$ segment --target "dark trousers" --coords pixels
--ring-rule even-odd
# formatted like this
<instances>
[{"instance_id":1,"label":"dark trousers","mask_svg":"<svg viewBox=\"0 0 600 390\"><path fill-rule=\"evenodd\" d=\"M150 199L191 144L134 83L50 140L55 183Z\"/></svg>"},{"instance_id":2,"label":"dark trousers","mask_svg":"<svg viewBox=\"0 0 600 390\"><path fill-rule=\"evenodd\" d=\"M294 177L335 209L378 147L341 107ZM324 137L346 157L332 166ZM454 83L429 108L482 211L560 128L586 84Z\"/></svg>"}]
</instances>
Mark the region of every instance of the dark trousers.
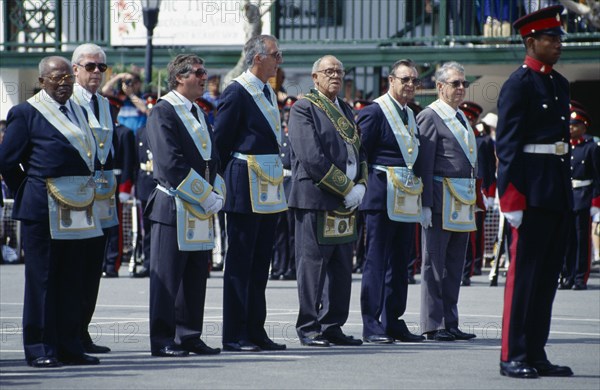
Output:
<instances>
[{"instance_id":1,"label":"dark trousers","mask_svg":"<svg viewBox=\"0 0 600 390\"><path fill-rule=\"evenodd\" d=\"M408 264L411 252L411 247L414 243L414 224L391 221L387 215L387 211L366 211L366 220L367 252L363 270L361 293L361 309L363 324L363 337L379 334L385 334L389 331L402 331L398 327L399 318L404 314L406 307L408 284Z\"/></svg>"},{"instance_id":2,"label":"dark trousers","mask_svg":"<svg viewBox=\"0 0 600 390\"><path fill-rule=\"evenodd\" d=\"M151 230L152 240L152 260L150 266L150 333L151 351L155 353L164 347L183 343L186 339L198 339L202 333L206 286L206 282L208 274L208 262L210 258L210 251L179 251L177 242L176 227L153 222Z\"/></svg>"},{"instance_id":3,"label":"dark trousers","mask_svg":"<svg viewBox=\"0 0 600 390\"><path fill-rule=\"evenodd\" d=\"M89 253L89 249L85 246L85 240L51 240L48 221L22 221L23 247L25 253L25 288L23 314L23 340L25 356L28 362L40 357L72 357L84 354L80 339L81 319L81 306L83 265L88 259L85 254Z\"/></svg>"},{"instance_id":4,"label":"dark trousers","mask_svg":"<svg viewBox=\"0 0 600 390\"><path fill-rule=\"evenodd\" d=\"M266 316L266 303L265 292L269 274L270 260L272 256L277 214L245 214L229 212L227 216L227 227L228 247L223 278L223 343L237 342L241 340L259 341L267 337L264 327Z\"/></svg>"},{"instance_id":5,"label":"dark trousers","mask_svg":"<svg viewBox=\"0 0 600 390\"><path fill-rule=\"evenodd\" d=\"M434 213L432 217L433 226L427 229L422 229L422 247L423 261L421 275L421 332L425 333L441 329L458 326L459 319L457 305L469 232L455 232L443 230L441 214Z\"/></svg>"},{"instance_id":6,"label":"dark trousers","mask_svg":"<svg viewBox=\"0 0 600 390\"><path fill-rule=\"evenodd\" d=\"M517 229L512 228L510 241L511 261L508 271L504 296L504 304L502 330L501 361L513 361L532 362L546 359L544 348L549 334L553 300L555 296L559 274L565 252L565 239L568 227L568 212L561 212L531 207L524 211L522 225Z\"/></svg>"},{"instance_id":7,"label":"dark trousers","mask_svg":"<svg viewBox=\"0 0 600 390\"><path fill-rule=\"evenodd\" d=\"M351 291L352 273L352 255L353 243L334 245L319 245L317 238L317 213L322 211L312 210L295 209L296 228L296 244L297 278L299 301L299 313L296 325L297 332L300 337L304 337L322 333L331 328L341 328L345 323L348 317Z\"/></svg>"},{"instance_id":8,"label":"dark trousers","mask_svg":"<svg viewBox=\"0 0 600 390\"><path fill-rule=\"evenodd\" d=\"M142 235L142 248L144 256L143 267L148 270L150 269L151 259L151 228L152 224L148 216L146 216L144 212L147 203L147 199L146 201L141 201L141 209L138 213L138 219L139 215L143 215L141 229L138 223L138 236Z\"/></svg>"},{"instance_id":9,"label":"dark trousers","mask_svg":"<svg viewBox=\"0 0 600 390\"><path fill-rule=\"evenodd\" d=\"M566 282L587 284L589 276L591 264L591 218L589 209L585 209L573 212L570 216L568 240L566 254L562 274Z\"/></svg>"},{"instance_id":10,"label":"dark trousers","mask_svg":"<svg viewBox=\"0 0 600 390\"><path fill-rule=\"evenodd\" d=\"M279 213L278 216L275 237L271 274L276 275L282 275L288 272L295 274L296 268L294 230L295 232L295 222L292 209L285 212Z\"/></svg>"},{"instance_id":11,"label":"dark trousers","mask_svg":"<svg viewBox=\"0 0 600 390\"><path fill-rule=\"evenodd\" d=\"M87 258L83 263L83 272L82 276L83 280L83 287L81 301L81 338L83 344L89 344L94 341L89 332L89 326L93 317L97 301L102 273L103 261L105 257L105 252L107 244L107 236L109 228L103 230L104 235L85 240L86 246L84 253L89 254Z\"/></svg>"},{"instance_id":12,"label":"dark trousers","mask_svg":"<svg viewBox=\"0 0 600 390\"><path fill-rule=\"evenodd\" d=\"M484 224L486 213L484 212L475 212L475 218L477 230L470 232L469 237L462 277L469 279L473 274L475 268L481 269L483 261L484 245L485 240L484 231Z\"/></svg>"}]
</instances>

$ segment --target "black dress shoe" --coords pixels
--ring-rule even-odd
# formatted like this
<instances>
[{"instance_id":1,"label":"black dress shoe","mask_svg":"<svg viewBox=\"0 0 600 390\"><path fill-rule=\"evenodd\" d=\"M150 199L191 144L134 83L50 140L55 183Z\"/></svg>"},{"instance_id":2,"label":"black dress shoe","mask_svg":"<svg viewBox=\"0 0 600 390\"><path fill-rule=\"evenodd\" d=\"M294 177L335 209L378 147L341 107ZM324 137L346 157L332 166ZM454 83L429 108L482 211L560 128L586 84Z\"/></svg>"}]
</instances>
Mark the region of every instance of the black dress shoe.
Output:
<instances>
[{"instance_id":1,"label":"black dress shoe","mask_svg":"<svg viewBox=\"0 0 600 390\"><path fill-rule=\"evenodd\" d=\"M283 279L284 280L296 280L297 278L296 272L291 270L286 272L282 275Z\"/></svg>"},{"instance_id":2,"label":"black dress shoe","mask_svg":"<svg viewBox=\"0 0 600 390\"><path fill-rule=\"evenodd\" d=\"M314 335L316 336L312 336L300 337L300 341L302 345L306 346L315 347L330 347L330 342L321 335Z\"/></svg>"},{"instance_id":3,"label":"black dress shoe","mask_svg":"<svg viewBox=\"0 0 600 390\"><path fill-rule=\"evenodd\" d=\"M367 343L378 344L389 344L393 343L394 339L391 337L387 335L383 334L373 334L375 335L371 335L363 337L363 341Z\"/></svg>"},{"instance_id":4,"label":"black dress shoe","mask_svg":"<svg viewBox=\"0 0 600 390\"><path fill-rule=\"evenodd\" d=\"M463 277L461 282L461 286L471 286L471 279L467 277Z\"/></svg>"},{"instance_id":5,"label":"black dress shoe","mask_svg":"<svg viewBox=\"0 0 600 390\"><path fill-rule=\"evenodd\" d=\"M439 330L427 333L427 340L442 341L454 341L456 340L455 336L450 333L446 330L442 329L443 330Z\"/></svg>"},{"instance_id":6,"label":"black dress shoe","mask_svg":"<svg viewBox=\"0 0 600 390\"><path fill-rule=\"evenodd\" d=\"M237 342L227 343L223 343L223 350L231 352L257 352L261 351L260 347L255 344L244 340Z\"/></svg>"},{"instance_id":7,"label":"black dress shoe","mask_svg":"<svg viewBox=\"0 0 600 390\"><path fill-rule=\"evenodd\" d=\"M507 362L500 362L500 375L507 376L517 378L538 378L538 374L537 370L524 362L514 361Z\"/></svg>"},{"instance_id":8,"label":"black dress shoe","mask_svg":"<svg viewBox=\"0 0 600 390\"><path fill-rule=\"evenodd\" d=\"M92 342L93 343L85 343L83 344L83 348L85 353L97 354L106 353L110 352L111 350L109 347L97 345Z\"/></svg>"},{"instance_id":9,"label":"black dress shoe","mask_svg":"<svg viewBox=\"0 0 600 390\"><path fill-rule=\"evenodd\" d=\"M424 336L411 333L406 324L404 320L399 320L398 324L394 330L388 329L386 333L393 338L402 342L420 342L426 339Z\"/></svg>"},{"instance_id":10,"label":"black dress shoe","mask_svg":"<svg viewBox=\"0 0 600 390\"><path fill-rule=\"evenodd\" d=\"M132 274L130 274L131 277L136 278L145 278L150 276L150 272L149 269L143 268L141 270Z\"/></svg>"},{"instance_id":11,"label":"black dress shoe","mask_svg":"<svg viewBox=\"0 0 600 390\"><path fill-rule=\"evenodd\" d=\"M272 273L271 275L270 273L269 279L272 280L278 280L280 279L282 275L279 273Z\"/></svg>"},{"instance_id":12,"label":"black dress shoe","mask_svg":"<svg viewBox=\"0 0 600 390\"><path fill-rule=\"evenodd\" d=\"M535 362L531 364L536 370L539 376L544 376L563 377L572 376L573 372L570 367L566 366L561 366L555 365L546 360L547 361L541 361Z\"/></svg>"},{"instance_id":13,"label":"black dress shoe","mask_svg":"<svg viewBox=\"0 0 600 390\"><path fill-rule=\"evenodd\" d=\"M253 340L254 344L256 344L261 350L268 351L281 351L286 349L287 348L285 344L282 344L276 343L272 340L268 338L266 338L262 340Z\"/></svg>"},{"instance_id":14,"label":"black dress shoe","mask_svg":"<svg viewBox=\"0 0 600 390\"><path fill-rule=\"evenodd\" d=\"M78 356L74 356L60 357L60 361L66 365L98 365L101 361L96 357L85 354L82 354Z\"/></svg>"},{"instance_id":15,"label":"black dress shoe","mask_svg":"<svg viewBox=\"0 0 600 390\"><path fill-rule=\"evenodd\" d=\"M498 285L498 278L499 277L495 276L494 277L493 276L491 280L490 278L490 287L497 287Z\"/></svg>"},{"instance_id":16,"label":"black dress shoe","mask_svg":"<svg viewBox=\"0 0 600 390\"><path fill-rule=\"evenodd\" d=\"M572 287L573 290L586 290L587 288L586 284L585 284L582 282L575 282Z\"/></svg>"},{"instance_id":17,"label":"black dress shoe","mask_svg":"<svg viewBox=\"0 0 600 390\"><path fill-rule=\"evenodd\" d=\"M359 346L363 343L361 339L356 339L352 336L344 334L341 330L338 330L330 332L324 332L323 337L332 344L343 346Z\"/></svg>"},{"instance_id":18,"label":"black dress shoe","mask_svg":"<svg viewBox=\"0 0 600 390\"><path fill-rule=\"evenodd\" d=\"M47 368L60 367L62 366L61 362L56 358L54 357L39 357L37 358L27 362L29 366L37 368Z\"/></svg>"},{"instance_id":19,"label":"black dress shoe","mask_svg":"<svg viewBox=\"0 0 600 390\"><path fill-rule=\"evenodd\" d=\"M180 349L193 353L200 355L215 355L221 352L221 348L212 348L208 346L200 339L195 339L191 340L187 340L180 345Z\"/></svg>"},{"instance_id":20,"label":"black dress shoe","mask_svg":"<svg viewBox=\"0 0 600 390\"><path fill-rule=\"evenodd\" d=\"M152 356L159 357L185 357L189 355L189 352L180 348L179 346L166 346L155 352L153 350L152 355Z\"/></svg>"},{"instance_id":21,"label":"black dress shoe","mask_svg":"<svg viewBox=\"0 0 600 390\"><path fill-rule=\"evenodd\" d=\"M416 281L414 276L412 275L408 275L408 281L407 279L408 284L416 284Z\"/></svg>"},{"instance_id":22,"label":"black dress shoe","mask_svg":"<svg viewBox=\"0 0 600 390\"><path fill-rule=\"evenodd\" d=\"M117 278L119 276L117 272L115 271L105 271L102 273L102 277L105 278Z\"/></svg>"},{"instance_id":23,"label":"black dress shoe","mask_svg":"<svg viewBox=\"0 0 600 390\"><path fill-rule=\"evenodd\" d=\"M453 335L456 340L469 340L474 338L477 336L474 334L466 333L457 328L450 328L446 330L452 335Z\"/></svg>"}]
</instances>

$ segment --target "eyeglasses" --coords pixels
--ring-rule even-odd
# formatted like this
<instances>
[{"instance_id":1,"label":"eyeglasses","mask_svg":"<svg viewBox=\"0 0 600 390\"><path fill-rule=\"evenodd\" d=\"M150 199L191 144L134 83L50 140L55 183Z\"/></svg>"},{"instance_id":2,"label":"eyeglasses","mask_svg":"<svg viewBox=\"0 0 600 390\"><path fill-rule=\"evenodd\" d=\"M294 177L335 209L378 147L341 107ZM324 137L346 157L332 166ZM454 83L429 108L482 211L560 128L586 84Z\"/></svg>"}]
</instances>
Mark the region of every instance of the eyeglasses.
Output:
<instances>
[{"instance_id":1,"label":"eyeglasses","mask_svg":"<svg viewBox=\"0 0 600 390\"><path fill-rule=\"evenodd\" d=\"M199 68L194 71L190 72L194 74L197 78L201 78L207 74L207 73L206 69L202 68Z\"/></svg>"},{"instance_id":2,"label":"eyeglasses","mask_svg":"<svg viewBox=\"0 0 600 390\"><path fill-rule=\"evenodd\" d=\"M417 86L421 85L421 80L418 78L408 76L404 77L398 77L394 75L391 75L392 77L397 79L400 80L403 85L411 83L415 86Z\"/></svg>"},{"instance_id":3,"label":"eyeglasses","mask_svg":"<svg viewBox=\"0 0 600 390\"><path fill-rule=\"evenodd\" d=\"M321 70L317 71L317 72L325 74L326 76L330 78L335 76L336 75L340 75L338 76L342 77L345 75L345 71L343 69L339 69L327 68L329 69Z\"/></svg>"},{"instance_id":4,"label":"eyeglasses","mask_svg":"<svg viewBox=\"0 0 600 390\"><path fill-rule=\"evenodd\" d=\"M86 71L90 72L90 73L94 71L96 68L102 73L106 71L108 67L107 64L103 63L98 63L90 62L83 65L78 63L76 65L83 67Z\"/></svg>"},{"instance_id":5,"label":"eyeglasses","mask_svg":"<svg viewBox=\"0 0 600 390\"><path fill-rule=\"evenodd\" d=\"M470 86L470 82L468 81L454 80L456 81L446 82L444 83L450 85L454 88L458 88L462 85L464 88L468 88Z\"/></svg>"},{"instance_id":6,"label":"eyeglasses","mask_svg":"<svg viewBox=\"0 0 600 390\"><path fill-rule=\"evenodd\" d=\"M62 76L45 76L43 77L51 81L56 84L61 85L66 84L64 83L70 84L74 83L75 79L74 75L70 74L66 74Z\"/></svg>"},{"instance_id":7,"label":"eyeglasses","mask_svg":"<svg viewBox=\"0 0 600 390\"><path fill-rule=\"evenodd\" d=\"M264 55L269 56L270 56L279 61L280 60L282 59L283 53L281 51L277 51L273 53L267 53Z\"/></svg>"}]
</instances>

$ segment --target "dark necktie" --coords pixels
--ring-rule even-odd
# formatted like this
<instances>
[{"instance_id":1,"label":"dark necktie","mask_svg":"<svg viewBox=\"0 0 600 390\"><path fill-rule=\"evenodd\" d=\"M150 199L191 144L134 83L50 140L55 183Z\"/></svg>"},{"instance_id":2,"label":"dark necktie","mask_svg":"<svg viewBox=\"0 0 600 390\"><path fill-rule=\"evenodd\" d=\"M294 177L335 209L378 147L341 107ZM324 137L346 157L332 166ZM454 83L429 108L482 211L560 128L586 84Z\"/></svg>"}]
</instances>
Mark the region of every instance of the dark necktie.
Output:
<instances>
[{"instance_id":1,"label":"dark necktie","mask_svg":"<svg viewBox=\"0 0 600 390\"><path fill-rule=\"evenodd\" d=\"M456 114L456 117L466 130L467 129L468 129L467 125L464 120L462 116L458 111Z\"/></svg>"},{"instance_id":2,"label":"dark necktie","mask_svg":"<svg viewBox=\"0 0 600 390\"><path fill-rule=\"evenodd\" d=\"M404 108L400 108L399 111L400 116L404 124L404 125L408 125L408 119L407 110Z\"/></svg>"},{"instance_id":3,"label":"dark necktie","mask_svg":"<svg viewBox=\"0 0 600 390\"><path fill-rule=\"evenodd\" d=\"M199 118L196 106L192 105L191 112L192 114L199 123Z\"/></svg>"},{"instance_id":4,"label":"dark necktie","mask_svg":"<svg viewBox=\"0 0 600 390\"><path fill-rule=\"evenodd\" d=\"M265 96L266 97L268 102L272 104L271 100L271 96L269 88L267 84L265 84L263 90L263 92Z\"/></svg>"},{"instance_id":5,"label":"dark necktie","mask_svg":"<svg viewBox=\"0 0 600 390\"><path fill-rule=\"evenodd\" d=\"M91 98L93 111L95 116L98 121L99 119L99 105L98 100L96 95L94 93Z\"/></svg>"},{"instance_id":6,"label":"dark necktie","mask_svg":"<svg viewBox=\"0 0 600 390\"><path fill-rule=\"evenodd\" d=\"M68 111L67 107L63 105L62 104L59 108L60 111L68 118L69 118Z\"/></svg>"}]
</instances>

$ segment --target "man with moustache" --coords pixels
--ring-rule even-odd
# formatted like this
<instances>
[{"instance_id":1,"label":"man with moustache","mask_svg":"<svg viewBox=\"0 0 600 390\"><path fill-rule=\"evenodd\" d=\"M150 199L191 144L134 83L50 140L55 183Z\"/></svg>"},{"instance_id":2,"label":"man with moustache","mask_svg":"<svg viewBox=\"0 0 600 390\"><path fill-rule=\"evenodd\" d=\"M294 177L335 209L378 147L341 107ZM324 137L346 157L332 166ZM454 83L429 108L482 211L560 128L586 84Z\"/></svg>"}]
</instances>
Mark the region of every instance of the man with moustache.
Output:
<instances>
[{"instance_id":1,"label":"man with moustache","mask_svg":"<svg viewBox=\"0 0 600 390\"><path fill-rule=\"evenodd\" d=\"M288 209L283 188L283 170L279 152L282 136L280 115L275 93L267 81L274 76L283 60L276 38L268 35L260 35L250 39L244 46L245 60L248 69L233 81L221 94L215 126L215 136L224 170L224 175L229 194L224 209L227 214L227 233L228 241L224 275L223 322L222 342L225 351L240 352L254 352L262 350L283 350L287 346L273 342L264 329L266 317L266 302L265 293L274 241L277 214Z\"/></svg>"},{"instance_id":2,"label":"man with moustache","mask_svg":"<svg viewBox=\"0 0 600 390\"><path fill-rule=\"evenodd\" d=\"M365 194L367 178L366 154L360 140L358 130L354 122L352 109L337 96L340 91L344 74L343 64L334 56L328 55L318 59L313 65L312 76L315 87L292 107L289 120L289 138L291 145L292 183L289 204L294 210L299 311L296 328L302 346L327 347L332 344L355 346L361 345L362 341L342 332L342 327L348 319L352 278L352 249L357 237L356 222L356 210Z\"/></svg>"},{"instance_id":3,"label":"man with moustache","mask_svg":"<svg viewBox=\"0 0 600 390\"><path fill-rule=\"evenodd\" d=\"M418 163L419 150L418 131L413 112L406 104L414 98L415 90L420 84L415 64L409 60L398 60L392 67L388 77L390 86L387 94L375 99L375 103L359 111L357 123L361 131L361 141L368 157L369 169L369 185L360 209L366 213L367 252L363 270L361 294L361 310L363 322L363 340L368 343L385 344L398 340L404 342L418 342L424 340L423 336L411 333L402 317L406 309L408 286L408 264L414 239L415 223L421 222L421 198L422 186Z\"/></svg>"},{"instance_id":4,"label":"man with moustache","mask_svg":"<svg viewBox=\"0 0 600 390\"><path fill-rule=\"evenodd\" d=\"M90 334L88 328L94 314L102 272L102 268L107 246L107 242L112 228L116 228L118 233L118 219L115 194L117 183L113 169L114 151L116 147L116 142L108 100L98 93L103 78L103 74L107 69L105 52L98 46L92 43L80 45L74 50L72 58L73 71L76 81L71 98L73 102L82 106L87 112L88 123L96 142L96 157L94 179L96 183L95 198L104 235L88 240L89 259L84 264L84 291L82 295L82 309L81 336L84 349L87 353L110 353L110 348L95 344Z\"/></svg>"},{"instance_id":5,"label":"man with moustache","mask_svg":"<svg viewBox=\"0 0 600 390\"><path fill-rule=\"evenodd\" d=\"M519 378L536 378L540 376L572 376L570 367L554 365L547 358L545 347L549 335L553 301L555 296L561 267L566 248L569 214L573 207L569 143L569 82L553 68L561 56L561 37L564 32L561 27L562 6L551 6L517 19L514 25L522 37L526 50L525 61L508 79L502 87L498 101L498 126L496 132L496 151L498 158L498 173L497 186L501 210L511 227L511 263L508 271L504 300L500 370L501 375Z\"/></svg>"},{"instance_id":6,"label":"man with moustache","mask_svg":"<svg viewBox=\"0 0 600 390\"><path fill-rule=\"evenodd\" d=\"M89 260L85 255L89 250L86 239L103 235L94 201L95 184L93 176L96 153L95 142L84 109L70 100L75 80L71 63L63 57L52 56L43 58L39 64L39 82L43 90L26 101L14 107L8 113L6 134L0 148L0 172L16 189L13 218L21 221L24 248L27 258L25 265L25 292L23 312L23 341L26 359L29 366L41 368L56 367L62 364L79 365L96 365L100 359L85 354L80 338L81 324L81 297L83 293L83 264Z\"/></svg>"},{"instance_id":7,"label":"man with moustache","mask_svg":"<svg viewBox=\"0 0 600 390\"><path fill-rule=\"evenodd\" d=\"M214 241L213 215L223 207L225 192L222 178L218 175L219 161L211 130L207 127L207 118L194 101L203 94L207 75L203 60L192 54L180 54L167 65L171 91L160 99L151 111L146 128L149 146L153 153L153 175L157 185L151 194L145 211L151 221L150 305L150 336L152 356L165 357L184 357L191 353L202 355L220 354L220 349L208 347L200 338L202 331L207 277Z\"/></svg>"},{"instance_id":8,"label":"man with moustache","mask_svg":"<svg viewBox=\"0 0 600 390\"><path fill-rule=\"evenodd\" d=\"M469 232L475 230L475 205L478 195L475 184L477 152L475 136L459 106L464 99L469 82L465 80L464 68L456 62L443 63L435 75L438 99L417 115L417 122L421 136L419 148L423 186L422 201L423 211L422 252L423 256L421 294L421 330L429 340L442 341L468 340L477 336L460 330L457 304Z\"/></svg>"}]
</instances>

